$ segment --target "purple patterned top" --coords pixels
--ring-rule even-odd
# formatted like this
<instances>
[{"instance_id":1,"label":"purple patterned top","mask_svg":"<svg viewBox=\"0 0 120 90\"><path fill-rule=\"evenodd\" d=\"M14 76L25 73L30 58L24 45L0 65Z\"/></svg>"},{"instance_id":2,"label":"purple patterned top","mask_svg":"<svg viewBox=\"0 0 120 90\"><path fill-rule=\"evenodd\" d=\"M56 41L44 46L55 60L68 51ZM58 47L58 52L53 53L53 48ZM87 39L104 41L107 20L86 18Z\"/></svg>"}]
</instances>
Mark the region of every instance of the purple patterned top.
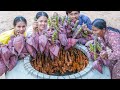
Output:
<instances>
[{"instance_id":1,"label":"purple patterned top","mask_svg":"<svg viewBox=\"0 0 120 90\"><path fill-rule=\"evenodd\" d=\"M120 33L109 30L107 30L104 37L106 39L104 41L106 42L104 42L106 45L107 46L112 50L112 52L108 54L108 59L111 60L120 60Z\"/></svg>"}]
</instances>

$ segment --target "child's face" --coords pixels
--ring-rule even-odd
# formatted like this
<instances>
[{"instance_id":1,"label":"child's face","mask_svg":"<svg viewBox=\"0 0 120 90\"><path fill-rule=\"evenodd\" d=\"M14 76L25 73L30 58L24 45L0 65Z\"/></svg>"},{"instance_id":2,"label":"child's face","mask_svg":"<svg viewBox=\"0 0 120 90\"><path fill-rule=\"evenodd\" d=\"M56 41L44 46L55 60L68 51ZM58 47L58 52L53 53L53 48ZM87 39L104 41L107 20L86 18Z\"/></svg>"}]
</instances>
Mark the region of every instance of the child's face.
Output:
<instances>
[{"instance_id":1,"label":"child's face","mask_svg":"<svg viewBox=\"0 0 120 90\"><path fill-rule=\"evenodd\" d=\"M73 11L70 13L68 13L68 17L74 21L78 20L80 13L77 11Z\"/></svg>"}]
</instances>

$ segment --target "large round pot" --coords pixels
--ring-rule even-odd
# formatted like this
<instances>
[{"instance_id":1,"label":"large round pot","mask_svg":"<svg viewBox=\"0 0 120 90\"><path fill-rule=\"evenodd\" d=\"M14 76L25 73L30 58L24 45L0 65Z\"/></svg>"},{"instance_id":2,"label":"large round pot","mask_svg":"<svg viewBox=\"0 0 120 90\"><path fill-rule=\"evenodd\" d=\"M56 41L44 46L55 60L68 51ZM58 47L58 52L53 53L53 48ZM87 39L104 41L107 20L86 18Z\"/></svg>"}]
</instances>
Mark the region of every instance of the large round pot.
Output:
<instances>
[{"instance_id":1,"label":"large round pot","mask_svg":"<svg viewBox=\"0 0 120 90\"><path fill-rule=\"evenodd\" d=\"M31 65L30 60L32 60L32 57L31 59L30 55L24 58L24 67L26 71L27 72L32 76L36 78L37 79L110 79L111 77L110 76L110 72L108 68L109 67L104 66L103 69L103 74L99 73L97 70L93 70L92 68L92 64L93 62L90 57L90 55L86 47L82 45L78 45L78 44L74 47L80 50L88 57L89 61L88 65L85 67L85 69L77 73L69 75L60 76L48 75L40 72L34 69Z\"/></svg>"}]
</instances>

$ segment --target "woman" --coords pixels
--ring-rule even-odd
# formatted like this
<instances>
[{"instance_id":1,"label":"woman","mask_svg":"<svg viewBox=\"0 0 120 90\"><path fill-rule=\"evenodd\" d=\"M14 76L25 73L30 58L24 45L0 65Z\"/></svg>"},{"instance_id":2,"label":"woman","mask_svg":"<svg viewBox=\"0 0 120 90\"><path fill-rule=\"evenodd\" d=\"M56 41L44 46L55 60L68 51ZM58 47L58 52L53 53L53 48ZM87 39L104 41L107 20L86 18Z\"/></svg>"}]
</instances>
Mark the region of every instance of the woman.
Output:
<instances>
[{"instance_id":1,"label":"woman","mask_svg":"<svg viewBox=\"0 0 120 90\"><path fill-rule=\"evenodd\" d=\"M8 40L9 41L11 36L14 35L16 36L18 34L22 34L26 35L25 30L26 32L27 21L24 17L20 16L18 16L14 19L13 24L14 28L12 30L6 31L0 34L0 43L3 44L8 44Z\"/></svg>"},{"instance_id":2,"label":"woman","mask_svg":"<svg viewBox=\"0 0 120 90\"><path fill-rule=\"evenodd\" d=\"M47 13L45 12L38 12L35 17L34 22L32 26L28 28L27 32L27 36L26 43L27 41L26 45L27 49L31 56L35 58L36 56L36 52L39 52L39 36L43 34L43 33L47 31L47 26L48 18L49 18ZM43 40L42 38L41 42ZM32 50L34 51L31 51Z\"/></svg>"},{"instance_id":3,"label":"woman","mask_svg":"<svg viewBox=\"0 0 120 90\"><path fill-rule=\"evenodd\" d=\"M120 30L112 28L113 27L107 27L106 25L106 21L102 19L95 19L92 24L92 30L94 34L97 34L101 41L104 45L104 46L108 47L112 50L109 54L106 50L102 51L101 50L100 57L105 60L109 60L110 62L110 70L112 75L112 79L120 79Z\"/></svg>"},{"instance_id":4,"label":"woman","mask_svg":"<svg viewBox=\"0 0 120 90\"><path fill-rule=\"evenodd\" d=\"M14 21L13 21L13 26L15 27L12 29L8 31L6 31L0 34L0 45L4 46L5 44L8 44L9 41L10 41L11 38L11 36L15 35L14 36L17 36L18 34L24 34L25 35L26 26L27 26L27 20L23 17L22 16L18 16L14 19ZM4 67L5 66L4 63L2 61L0 61L0 68L1 68L1 70L2 70L3 67L5 69ZM5 73L0 77L1 78L1 77L4 77L5 78ZM4 71L0 71L2 74ZM15 61L12 59L12 61ZM2 60L1 57L0 58ZM11 63L10 61L9 63ZM1 53L2 54L2 53ZM9 56L8 56L9 57ZM11 65L10 65L11 66ZM13 67L13 66L12 66ZM6 71L6 70L5 70Z\"/></svg>"},{"instance_id":5,"label":"woman","mask_svg":"<svg viewBox=\"0 0 120 90\"><path fill-rule=\"evenodd\" d=\"M39 33L40 36L43 32L44 31L47 29L47 25L48 15L46 12L38 12L35 17L35 21L32 26L28 29L26 33L27 35L26 41L27 45L29 44L31 46L33 46L33 44L37 45L30 40L31 39L33 39L31 37L33 36L34 39L34 35L36 38L36 33ZM34 79L36 78L31 75L32 74L27 74L29 73L25 70L24 65L24 60L19 60L21 61L18 61L16 66L10 71L6 73L6 78L9 79ZM37 50L39 49L35 47L35 53L36 51ZM31 44L32 42L32 45Z\"/></svg>"},{"instance_id":6,"label":"woman","mask_svg":"<svg viewBox=\"0 0 120 90\"><path fill-rule=\"evenodd\" d=\"M38 12L35 17L34 22L32 26L28 28L26 34L27 32L27 37L31 36L32 34L33 33L37 31L42 32L42 31L47 29L47 22L48 18L49 18L47 13L42 11L43 12Z\"/></svg>"}]
</instances>

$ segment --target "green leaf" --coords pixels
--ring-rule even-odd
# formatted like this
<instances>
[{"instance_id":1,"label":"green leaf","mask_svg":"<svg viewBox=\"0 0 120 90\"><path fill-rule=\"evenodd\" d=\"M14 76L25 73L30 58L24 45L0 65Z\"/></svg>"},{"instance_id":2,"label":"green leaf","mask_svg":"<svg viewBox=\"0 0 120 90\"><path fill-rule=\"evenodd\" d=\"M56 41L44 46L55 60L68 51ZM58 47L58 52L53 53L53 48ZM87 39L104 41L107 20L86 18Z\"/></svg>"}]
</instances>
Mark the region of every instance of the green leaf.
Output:
<instances>
[{"instance_id":1,"label":"green leaf","mask_svg":"<svg viewBox=\"0 0 120 90\"><path fill-rule=\"evenodd\" d=\"M83 31L82 36L86 38L87 36Z\"/></svg>"},{"instance_id":2,"label":"green leaf","mask_svg":"<svg viewBox=\"0 0 120 90\"><path fill-rule=\"evenodd\" d=\"M63 26L66 16L63 16L62 19L62 24Z\"/></svg>"},{"instance_id":3,"label":"green leaf","mask_svg":"<svg viewBox=\"0 0 120 90\"><path fill-rule=\"evenodd\" d=\"M90 47L90 51L93 52L94 51L94 47L93 44L90 44L89 47Z\"/></svg>"},{"instance_id":4,"label":"green leaf","mask_svg":"<svg viewBox=\"0 0 120 90\"><path fill-rule=\"evenodd\" d=\"M69 26L71 22L71 19L69 17L67 21L68 23Z\"/></svg>"},{"instance_id":5,"label":"green leaf","mask_svg":"<svg viewBox=\"0 0 120 90\"><path fill-rule=\"evenodd\" d=\"M51 26L51 21L49 17L48 21L48 25Z\"/></svg>"},{"instance_id":6,"label":"green leaf","mask_svg":"<svg viewBox=\"0 0 120 90\"><path fill-rule=\"evenodd\" d=\"M78 19L74 25L74 29L76 29L79 23L79 21Z\"/></svg>"},{"instance_id":7,"label":"green leaf","mask_svg":"<svg viewBox=\"0 0 120 90\"><path fill-rule=\"evenodd\" d=\"M82 27L79 28L79 29L73 37L73 38L77 38L75 37L82 31Z\"/></svg>"},{"instance_id":8,"label":"green leaf","mask_svg":"<svg viewBox=\"0 0 120 90\"><path fill-rule=\"evenodd\" d=\"M59 17L57 15L56 17L56 26L58 26L59 21Z\"/></svg>"},{"instance_id":9,"label":"green leaf","mask_svg":"<svg viewBox=\"0 0 120 90\"><path fill-rule=\"evenodd\" d=\"M55 31L52 36L52 42L54 42L57 38L57 31Z\"/></svg>"},{"instance_id":10,"label":"green leaf","mask_svg":"<svg viewBox=\"0 0 120 90\"><path fill-rule=\"evenodd\" d=\"M94 60L96 60L97 56L96 49L97 51L97 35L95 35L94 38Z\"/></svg>"}]
</instances>

